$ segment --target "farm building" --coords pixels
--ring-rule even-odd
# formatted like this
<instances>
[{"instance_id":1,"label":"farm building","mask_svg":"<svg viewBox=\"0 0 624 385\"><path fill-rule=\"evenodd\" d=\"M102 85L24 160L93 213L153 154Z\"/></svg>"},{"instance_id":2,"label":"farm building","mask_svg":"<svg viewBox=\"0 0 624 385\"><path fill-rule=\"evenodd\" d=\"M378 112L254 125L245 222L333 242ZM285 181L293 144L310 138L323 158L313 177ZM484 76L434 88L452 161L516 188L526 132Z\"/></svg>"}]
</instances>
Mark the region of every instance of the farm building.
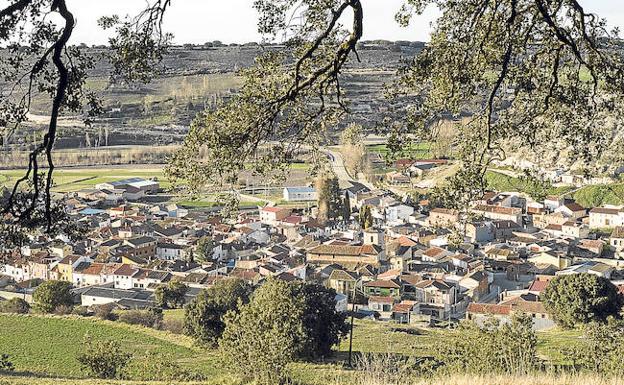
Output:
<instances>
[{"instance_id":1,"label":"farm building","mask_svg":"<svg viewBox=\"0 0 624 385\"><path fill-rule=\"evenodd\" d=\"M317 193L315 188L311 187L307 187L285 187L283 191L283 199L286 201L313 201L317 199Z\"/></svg>"},{"instance_id":2,"label":"farm building","mask_svg":"<svg viewBox=\"0 0 624 385\"><path fill-rule=\"evenodd\" d=\"M95 189L106 190L113 190L117 189L126 190L133 190L133 192L140 191L144 193L150 193L157 192L160 187L158 181L148 180L141 178L130 178L126 179L116 181L100 183L95 185Z\"/></svg>"}]
</instances>

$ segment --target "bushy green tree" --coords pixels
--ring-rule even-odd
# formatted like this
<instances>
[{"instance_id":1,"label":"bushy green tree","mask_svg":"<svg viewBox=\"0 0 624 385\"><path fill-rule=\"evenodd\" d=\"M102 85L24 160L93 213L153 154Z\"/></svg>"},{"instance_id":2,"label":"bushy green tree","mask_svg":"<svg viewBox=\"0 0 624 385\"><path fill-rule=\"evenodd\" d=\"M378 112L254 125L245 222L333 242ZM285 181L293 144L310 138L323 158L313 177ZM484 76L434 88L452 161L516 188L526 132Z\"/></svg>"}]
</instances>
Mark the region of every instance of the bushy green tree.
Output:
<instances>
[{"instance_id":1,"label":"bushy green tree","mask_svg":"<svg viewBox=\"0 0 624 385\"><path fill-rule=\"evenodd\" d=\"M586 273L556 276L549 284L540 296L546 308L560 326L570 328L578 324L584 324L594 321L603 322L610 316L618 318L623 304L623 299L614 285L605 278Z\"/></svg>"},{"instance_id":2,"label":"bushy green tree","mask_svg":"<svg viewBox=\"0 0 624 385\"><path fill-rule=\"evenodd\" d=\"M185 308L184 327L184 332L195 339L198 343L212 346L216 345L225 328L224 315L229 311L237 311L239 306L248 302L251 292L251 288L247 283L239 279L233 278L229 279L218 280L213 286L201 291Z\"/></svg>"},{"instance_id":3,"label":"bushy green tree","mask_svg":"<svg viewBox=\"0 0 624 385\"><path fill-rule=\"evenodd\" d=\"M82 365L83 370L86 370L91 375L98 378L111 379L120 377L122 371L130 361L132 355L122 349L119 343L113 340L105 341L90 341L86 336L82 352L77 357L78 362Z\"/></svg>"},{"instance_id":4,"label":"bushy green tree","mask_svg":"<svg viewBox=\"0 0 624 385\"><path fill-rule=\"evenodd\" d=\"M305 337L299 347L298 357L312 359L317 359L330 356L332 352L332 348L338 344L348 333L348 326L345 321L347 314L336 311L336 303L335 299L336 293L334 289L330 289L318 284L310 283L295 283L290 284L295 288L294 296L302 297L305 305L303 312L302 320L304 329Z\"/></svg>"},{"instance_id":5,"label":"bushy green tree","mask_svg":"<svg viewBox=\"0 0 624 385\"><path fill-rule=\"evenodd\" d=\"M197 243L196 250L196 255L199 260L204 260L204 261L208 259L214 247L214 243L211 237L205 236L199 239Z\"/></svg>"},{"instance_id":6,"label":"bushy green tree","mask_svg":"<svg viewBox=\"0 0 624 385\"><path fill-rule=\"evenodd\" d=\"M37 310L46 313L51 313L60 307L73 307L73 297L70 290L72 285L67 281L50 280L43 283L34 290L33 297L33 301Z\"/></svg>"},{"instance_id":7,"label":"bushy green tree","mask_svg":"<svg viewBox=\"0 0 624 385\"><path fill-rule=\"evenodd\" d=\"M159 306L163 308L180 308L184 306L185 300L185 296L188 289L186 285L181 282L177 281L171 281L165 285L161 285L156 289L155 294L156 301Z\"/></svg>"},{"instance_id":8,"label":"bushy green tree","mask_svg":"<svg viewBox=\"0 0 624 385\"><path fill-rule=\"evenodd\" d=\"M4 302L0 302L0 312L8 313L27 314L30 310L30 306L24 299L20 298L13 298Z\"/></svg>"},{"instance_id":9,"label":"bushy green tree","mask_svg":"<svg viewBox=\"0 0 624 385\"><path fill-rule=\"evenodd\" d=\"M228 312L224 318L226 327L219 344L224 358L232 369L240 373L244 373L263 384L274 384L283 383L286 378L286 366L296 358L302 342L306 338L304 325L302 319L304 315L305 303L304 299L296 294L295 287L284 281L270 279L256 290L249 303L241 307L239 312Z\"/></svg>"},{"instance_id":10,"label":"bushy green tree","mask_svg":"<svg viewBox=\"0 0 624 385\"><path fill-rule=\"evenodd\" d=\"M340 191L338 179L335 175L329 176L331 177L321 176L317 177L316 185L318 205L319 212L318 217L321 222L324 222L328 220L336 220L342 213L342 208L343 202L340 195Z\"/></svg>"}]
</instances>

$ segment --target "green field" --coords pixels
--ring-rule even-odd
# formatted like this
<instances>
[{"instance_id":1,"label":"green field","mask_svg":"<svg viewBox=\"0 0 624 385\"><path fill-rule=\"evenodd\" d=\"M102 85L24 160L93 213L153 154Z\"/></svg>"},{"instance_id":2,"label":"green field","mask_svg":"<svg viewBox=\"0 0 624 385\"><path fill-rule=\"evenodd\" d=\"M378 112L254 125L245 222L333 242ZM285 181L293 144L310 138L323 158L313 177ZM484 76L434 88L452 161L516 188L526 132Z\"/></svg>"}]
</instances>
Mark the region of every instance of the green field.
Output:
<instances>
[{"instance_id":1,"label":"green field","mask_svg":"<svg viewBox=\"0 0 624 385\"><path fill-rule=\"evenodd\" d=\"M577 190L572 186L552 187L548 192L549 194L571 198L584 207L588 208L607 205L605 204L620 205L624 204L624 183L614 183L612 184L604 184L585 186ZM498 191L513 191L524 192L524 184L520 179L489 170L486 174L486 180L488 184L488 188Z\"/></svg>"},{"instance_id":2,"label":"green field","mask_svg":"<svg viewBox=\"0 0 624 385\"><path fill-rule=\"evenodd\" d=\"M182 366L210 376L224 372L219 366L215 356L193 347L191 340L186 337L146 328L117 323L84 318L68 318L12 315L2 314L0 318L0 329L2 333L0 340L0 352L9 354L17 372L29 372L37 376L81 377L85 375L76 359L82 347L82 343L86 335L91 340L116 340L135 356L134 362L138 364L146 358L146 353L151 352L167 357L171 357ZM132 364L128 368L132 377Z\"/></svg>"},{"instance_id":3,"label":"green field","mask_svg":"<svg viewBox=\"0 0 624 385\"><path fill-rule=\"evenodd\" d=\"M430 150L430 144L426 142L421 142L419 143L411 143L403 149L401 154L396 154L395 158L405 157L413 159L425 159L433 157ZM379 144L375 145L367 145L366 148L367 152L374 153L378 153L385 157L390 156L390 150L386 144Z\"/></svg>"},{"instance_id":4,"label":"green field","mask_svg":"<svg viewBox=\"0 0 624 385\"><path fill-rule=\"evenodd\" d=\"M583 187L574 193L573 197L577 202L585 207L591 207L602 206L606 204L616 205L620 205L624 204L624 183L614 183L612 184L606 184L587 186Z\"/></svg>"},{"instance_id":5,"label":"green field","mask_svg":"<svg viewBox=\"0 0 624 385\"><path fill-rule=\"evenodd\" d=\"M17 375L23 376L73 378L84 378L85 374L76 360L86 335L92 340L118 340L134 357L127 373L130 380L136 379L136 368L153 358L145 353L152 352L174 361L183 367L205 375L214 383L229 383L232 378L220 362L217 351L200 349L187 337L157 330L115 322L103 321L91 318L0 314L0 329L2 333L0 340L0 353L7 353L15 366ZM433 345L444 338L445 329L426 330L411 326L356 320L354 331L353 352L368 352L423 356L431 355ZM292 377L303 384L327 384L333 378L353 375L340 369L347 357L348 340L344 340L333 362L323 364L299 363L291 365ZM539 355L554 362L560 360L559 349L578 340L579 332L554 330L539 333ZM165 319L182 319L183 310L165 311Z\"/></svg>"},{"instance_id":6,"label":"green field","mask_svg":"<svg viewBox=\"0 0 624 385\"><path fill-rule=\"evenodd\" d=\"M93 188L95 184L133 177L150 178L157 177L162 188L166 188L170 187L169 181L165 179L163 169L156 166L138 166L135 168L131 166L121 168L92 168L70 169L59 169L55 170L53 176L54 186L53 190L60 192L68 192L75 191L86 188ZM12 187L16 180L24 175L25 170L0 170L0 186Z\"/></svg>"}]
</instances>

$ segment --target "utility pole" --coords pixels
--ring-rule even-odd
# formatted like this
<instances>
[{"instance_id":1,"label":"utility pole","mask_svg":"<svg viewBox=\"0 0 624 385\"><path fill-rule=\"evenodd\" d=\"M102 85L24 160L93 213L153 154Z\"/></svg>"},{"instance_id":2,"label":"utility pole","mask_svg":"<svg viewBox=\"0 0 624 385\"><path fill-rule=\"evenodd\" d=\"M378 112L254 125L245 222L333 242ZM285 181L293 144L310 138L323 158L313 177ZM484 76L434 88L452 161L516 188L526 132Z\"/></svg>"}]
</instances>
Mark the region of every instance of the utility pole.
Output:
<instances>
[{"instance_id":1,"label":"utility pole","mask_svg":"<svg viewBox=\"0 0 624 385\"><path fill-rule=\"evenodd\" d=\"M352 297L352 307L351 312L350 327L349 346L348 361L348 365L351 369L352 367L352 351L353 329L354 324L355 304L355 295L356 293L357 279L353 286Z\"/></svg>"}]
</instances>

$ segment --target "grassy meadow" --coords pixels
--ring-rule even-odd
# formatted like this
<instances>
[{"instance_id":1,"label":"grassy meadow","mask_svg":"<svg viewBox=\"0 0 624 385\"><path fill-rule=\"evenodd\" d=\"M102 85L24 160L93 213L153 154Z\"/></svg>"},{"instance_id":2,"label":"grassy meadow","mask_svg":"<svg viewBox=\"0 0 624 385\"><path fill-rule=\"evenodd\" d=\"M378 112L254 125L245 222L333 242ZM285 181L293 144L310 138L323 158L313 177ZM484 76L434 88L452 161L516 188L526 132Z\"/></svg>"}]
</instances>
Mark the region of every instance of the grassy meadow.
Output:
<instances>
[{"instance_id":1,"label":"grassy meadow","mask_svg":"<svg viewBox=\"0 0 624 385\"><path fill-rule=\"evenodd\" d=\"M59 192L71 192L86 188L93 188L95 184L113 181L133 177L150 178L157 177L162 188L167 188L171 186L164 176L163 168L156 165L144 166L130 166L121 168L78 168L58 169L54 171L54 186L53 190ZM0 170L0 184L9 187L13 185L15 181L24 175L25 170Z\"/></svg>"},{"instance_id":2,"label":"grassy meadow","mask_svg":"<svg viewBox=\"0 0 624 385\"><path fill-rule=\"evenodd\" d=\"M549 194L572 198L578 203L585 207L589 208L608 204L615 205L620 205L624 204L624 183L613 183L611 184L601 184L584 186L579 189L569 186L553 187L549 190ZM488 184L488 188L498 191L515 191L524 192L524 186L520 179L489 170L486 174L486 180Z\"/></svg>"},{"instance_id":3,"label":"grassy meadow","mask_svg":"<svg viewBox=\"0 0 624 385\"><path fill-rule=\"evenodd\" d=\"M76 359L86 335L91 340L115 340L135 356L127 369L127 380L140 380L139 368L154 360L154 354L178 363L181 367L203 375L208 379L207 384L237 384L241 381L226 370L219 357L218 351L199 348L188 337L154 329L114 322L74 316L64 316L18 315L0 314L0 353L8 354L15 367L15 372L10 376L0 377L0 384L52 384L48 377L60 378L65 380L54 380L56 384L121 384L121 382L86 380L86 373L82 371ZM444 338L445 329L427 330L412 326L356 320L353 341L353 351L357 353L375 353L392 355L429 356L435 344ZM343 367L348 355L348 339L339 346L337 356L327 363L295 363L290 366L292 377L299 384L312 385L348 383L366 385L362 377L362 372L348 371ZM556 351L563 346L568 346L578 340L580 333L576 331L561 331L556 329L538 333L540 357L553 362L561 360ZM165 311L165 319L182 320L183 310ZM458 384L464 383L465 379L458 378ZM537 384L557 382L529 382ZM514 382L500 382L505 384Z\"/></svg>"}]
</instances>

